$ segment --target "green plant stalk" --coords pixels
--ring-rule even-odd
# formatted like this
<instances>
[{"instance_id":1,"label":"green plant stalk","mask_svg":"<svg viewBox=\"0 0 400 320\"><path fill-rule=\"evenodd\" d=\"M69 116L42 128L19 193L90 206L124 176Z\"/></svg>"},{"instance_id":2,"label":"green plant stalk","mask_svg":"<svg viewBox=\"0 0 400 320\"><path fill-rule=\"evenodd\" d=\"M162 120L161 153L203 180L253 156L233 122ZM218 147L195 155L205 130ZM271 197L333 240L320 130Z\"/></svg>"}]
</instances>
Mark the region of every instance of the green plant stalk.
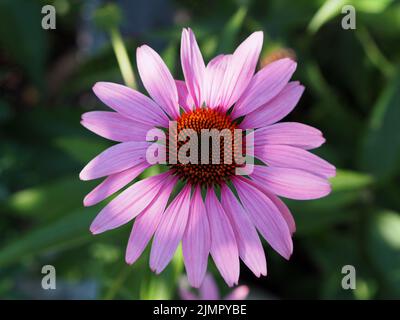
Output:
<instances>
[{"instance_id":1,"label":"green plant stalk","mask_svg":"<svg viewBox=\"0 0 400 320\"><path fill-rule=\"evenodd\" d=\"M136 89L136 83L135 76L133 70L124 42L120 33L117 28L111 28L110 33L111 41L118 63L123 79L126 85L132 88Z\"/></svg>"}]
</instances>

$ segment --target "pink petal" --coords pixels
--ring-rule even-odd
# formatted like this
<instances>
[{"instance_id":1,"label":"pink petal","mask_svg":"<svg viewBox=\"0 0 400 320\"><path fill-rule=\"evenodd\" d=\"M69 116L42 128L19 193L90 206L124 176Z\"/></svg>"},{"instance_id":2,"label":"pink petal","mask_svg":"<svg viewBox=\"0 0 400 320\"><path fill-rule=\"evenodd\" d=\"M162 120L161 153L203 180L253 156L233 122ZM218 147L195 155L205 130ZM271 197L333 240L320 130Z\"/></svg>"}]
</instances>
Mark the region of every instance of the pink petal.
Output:
<instances>
[{"instance_id":1,"label":"pink petal","mask_svg":"<svg viewBox=\"0 0 400 320\"><path fill-rule=\"evenodd\" d=\"M296 228L295 221L289 209L281 199L270 192L265 186L265 185L258 180L252 181L254 180L248 180L247 182L253 185L257 188L261 190L274 204L277 208L286 222L291 233L292 235L296 230Z\"/></svg>"},{"instance_id":2,"label":"pink petal","mask_svg":"<svg viewBox=\"0 0 400 320\"><path fill-rule=\"evenodd\" d=\"M188 90L193 99L195 107L201 107L203 103L203 87L205 71L205 66L203 58L199 48L194 34L190 28L186 29L183 29L182 33L181 42L181 58L182 68Z\"/></svg>"},{"instance_id":3,"label":"pink petal","mask_svg":"<svg viewBox=\"0 0 400 320\"><path fill-rule=\"evenodd\" d=\"M142 162L131 168L121 172L113 174L109 176L101 183L88 194L84 199L84 206L91 206L96 204L105 199L119 190L128 184L146 169L150 166L147 162Z\"/></svg>"},{"instance_id":4,"label":"pink petal","mask_svg":"<svg viewBox=\"0 0 400 320\"><path fill-rule=\"evenodd\" d=\"M263 39L263 34L261 31L255 32L239 45L229 62L220 90L221 90L221 106L223 110L227 110L237 101L249 84L254 74L254 73L262 47Z\"/></svg>"},{"instance_id":5,"label":"pink petal","mask_svg":"<svg viewBox=\"0 0 400 320\"><path fill-rule=\"evenodd\" d=\"M161 221L156 231L153 241L150 257L150 268L158 274L166 267L173 256L179 243L183 236L186 226L189 213L190 203L190 195L191 187L190 185L186 185L169 206L164 213Z\"/></svg>"},{"instance_id":6,"label":"pink petal","mask_svg":"<svg viewBox=\"0 0 400 320\"><path fill-rule=\"evenodd\" d=\"M137 62L138 70L144 86L150 95L172 118L177 119L179 115L178 95L174 79L167 67L159 55L153 49L146 45L143 45L137 49Z\"/></svg>"},{"instance_id":7,"label":"pink petal","mask_svg":"<svg viewBox=\"0 0 400 320\"><path fill-rule=\"evenodd\" d=\"M204 97L206 106L212 108L216 108L221 106L223 95L223 83L228 64L232 58L232 55L219 55L210 61L207 66L206 71L204 87Z\"/></svg>"},{"instance_id":8,"label":"pink petal","mask_svg":"<svg viewBox=\"0 0 400 320\"><path fill-rule=\"evenodd\" d=\"M191 292L188 289L181 286L179 286L179 294L182 300L199 300L199 298Z\"/></svg>"},{"instance_id":9,"label":"pink petal","mask_svg":"<svg viewBox=\"0 0 400 320\"><path fill-rule=\"evenodd\" d=\"M270 101L279 94L288 83L296 68L296 62L288 58L284 58L276 61L269 64L258 72L257 72L240 98L237 102L232 112L232 116L235 118L245 115L255 110Z\"/></svg>"},{"instance_id":10,"label":"pink petal","mask_svg":"<svg viewBox=\"0 0 400 320\"><path fill-rule=\"evenodd\" d=\"M304 124L293 122L280 122L264 128L258 129L251 134L255 134L254 143L256 147L262 145L290 145L296 147L302 148L307 150L319 147L326 141L319 130L310 126Z\"/></svg>"},{"instance_id":11,"label":"pink petal","mask_svg":"<svg viewBox=\"0 0 400 320\"><path fill-rule=\"evenodd\" d=\"M183 108L185 112L190 112L193 108L194 104L193 100L188 91L185 82L180 80L175 80L176 85L178 92L178 94L179 106Z\"/></svg>"},{"instance_id":12,"label":"pink petal","mask_svg":"<svg viewBox=\"0 0 400 320\"><path fill-rule=\"evenodd\" d=\"M279 196L299 200L304 200L317 199L328 195L331 191L331 187L328 181L325 179L302 170L287 168L273 167L259 166L255 166L254 172L251 174L251 178L256 182L262 184L271 192Z\"/></svg>"},{"instance_id":13,"label":"pink petal","mask_svg":"<svg viewBox=\"0 0 400 320\"><path fill-rule=\"evenodd\" d=\"M233 230L230 222L225 213L221 204L217 198L213 189L209 188L207 191L206 202L206 206L207 214L209 219L211 235L211 254L216 265L219 271L226 282L230 287L238 283L239 273L240 272L238 248Z\"/></svg>"},{"instance_id":14,"label":"pink petal","mask_svg":"<svg viewBox=\"0 0 400 320\"><path fill-rule=\"evenodd\" d=\"M202 284L200 288L200 296L201 300L220 300L218 288L213 278L210 274L206 274L206 275Z\"/></svg>"},{"instance_id":15,"label":"pink petal","mask_svg":"<svg viewBox=\"0 0 400 320\"><path fill-rule=\"evenodd\" d=\"M309 172L322 177L323 178L327 178L335 176L336 170L334 166L321 158L303 149L285 145L266 145L255 148L255 156L262 160L269 166L299 169Z\"/></svg>"},{"instance_id":16,"label":"pink petal","mask_svg":"<svg viewBox=\"0 0 400 320\"><path fill-rule=\"evenodd\" d=\"M164 185L169 173L165 173L150 177L135 183L120 194L102 209L91 224L90 229L93 234L97 234L109 230L116 228L130 221L144 210L152 201Z\"/></svg>"},{"instance_id":17,"label":"pink petal","mask_svg":"<svg viewBox=\"0 0 400 320\"><path fill-rule=\"evenodd\" d=\"M109 82L98 82L94 85L93 90L96 95L102 102L122 115L132 120L153 126L161 126L168 127L168 118L159 106L146 96L137 91L125 86Z\"/></svg>"},{"instance_id":18,"label":"pink petal","mask_svg":"<svg viewBox=\"0 0 400 320\"><path fill-rule=\"evenodd\" d=\"M141 213L136 217L129 239L125 259L128 264L133 264L140 256L156 230L160 222L170 196L177 180L177 177L169 176L165 184L165 188L161 189L150 205Z\"/></svg>"},{"instance_id":19,"label":"pink petal","mask_svg":"<svg viewBox=\"0 0 400 320\"><path fill-rule=\"evenodd\" d=\"M288 259L292 253L293 247L291 235L287 224L277 208L271 200L261 191L246 181L248 179L240 178L233 181L241 201L251 219L263 236L275 251L276 251L285 258Z\"/></svg>"},{"instance_id":20,"label":"pink petal","mask_svg":"<svg viewBox=\"0 0 400 320\"><path fill-rule=\"evenodd\" d=\"M81 123L84 127L100 136L111 140L120 142L137 141L145 141L147 132L153 127L149 125L137 122L125 117L116 112L100 111L92 111L83 114Z\"/></svg>"},{"instance_id":21,"label":"pink petal","mask_svg":"<svg viewBox=\"0 0 400 320\"><path fill-rule=\"evenodd\" d=\"M296 81L287 84L279 94L270 101L264 104L257 109L252 112L247 114L243 120L240 125L241 128L255 128L264 127L279 121L289 114L294 108L297 104L301 96L304 91L304 87Z\"/></svg>"},{"instance_id":22,"label":"pink petal","mask_svg":"<svg viewBox=\"0 0 400 320\"><path fill-rule=\"evenodd\" d=\"M252 271L258 278L261 274L266 275L267 271L265 254L259 237L253 224L244 209L230 189L225 184L221 188L221 203L230 221L233 228L238 246L240 256L243 261Z\"/></svg>"},{"instance_id":23,"label":"pink petal","mask_svg":"<svg viewBox=\"0 0 400 320\"><path fill-rule=\"evenodd\" d=\"M236 287L231 293L226 296L224 300L245 300L249 293L249 289L247 286L241 285L243 286Z\"/></svg>"},{"instance_id":24,"label":"pink petal","mask_svg":"<svg viewBox=\"0 0 400 320\"><path fill-rule=\"evenodd\" d=\"M146 142L122 142L107 149L90 161L82 170L79 175L81 180L90 180L121 172L134 166L146 160L146 150L150 144Z\"/></svg>"},{"instance_id":25,"label":"pink petal","mask_svg":"<svg viewBox=\"0 0 400 320\"><path fill-rule=\"evenodd\" d=\"M198 288L202 282L207 269L208 256L209 254L211 243L211 239L208 219L204 203L202 199L200 187L196 187L195 191L191 200L189 217L184 235L182 241L182 247L185 265L188 278L189 281L192 286Z\"/></svg>"}]
</instances>

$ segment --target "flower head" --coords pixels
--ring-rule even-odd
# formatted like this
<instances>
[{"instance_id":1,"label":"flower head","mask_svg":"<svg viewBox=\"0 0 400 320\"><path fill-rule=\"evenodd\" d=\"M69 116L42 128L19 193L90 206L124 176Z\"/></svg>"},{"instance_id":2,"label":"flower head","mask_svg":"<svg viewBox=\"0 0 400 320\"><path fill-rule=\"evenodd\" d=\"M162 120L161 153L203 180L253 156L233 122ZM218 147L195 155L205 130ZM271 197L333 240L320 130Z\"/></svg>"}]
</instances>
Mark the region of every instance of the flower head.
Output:
<instances>
[{"instance_id":1,"label":"flower head","mask_svg":"<svg viewBox=\"0 0 400 320\"><path fill-rule=\"evenodd\" d=\"M209 253L229 287L237 284L239 277L239 258L258 276L267 274L266 259L257 230L279 254L288 260L293 251L292 236L295 230L294 220L289 210L277 196L303 200L323 197L330 193L328 178L335 175L335 167L307 150L319 147L325 141L320 131L307 125L293 122L276 123L293 110L305 88L296 81L289 82L297 63L287 58L274 61L255 73L263 41L263 32L254 32L231 54L217 56L205 65L194 35L190 28L182 31L181 56L184 81L175 80L158 54L146 45L137 48L137 65L141 79L151 99L137 91L118 84L102 82L96 83L93 89L98 98L115 111L94 111L82 115L82 125L99 135L119 143L103 152L87 164L80 174L81 179L88 180L106 177L84 200L86 207L98 203L124 187L154 163L149 160L149 150L156 146L157 154L165 154L165 172L142 180L128 187L104 207L92 223L90 230L95 234L116 228L135 219L126 252L126 262L133 264L153 237L150 259L150 268L158 274L167 266L181 241L188 280L192 286L199 287L205 278ZM154 128L168 133L156 143L147 139L148 133ZM255 165L241 161L251 154L262 163ZM178 182L184 186L174 198L173 191ZM203 140L203 133L218 133L215 141L212 135ZM253 132L241 132L250 128Z\"/></svg>"}]
</instances>

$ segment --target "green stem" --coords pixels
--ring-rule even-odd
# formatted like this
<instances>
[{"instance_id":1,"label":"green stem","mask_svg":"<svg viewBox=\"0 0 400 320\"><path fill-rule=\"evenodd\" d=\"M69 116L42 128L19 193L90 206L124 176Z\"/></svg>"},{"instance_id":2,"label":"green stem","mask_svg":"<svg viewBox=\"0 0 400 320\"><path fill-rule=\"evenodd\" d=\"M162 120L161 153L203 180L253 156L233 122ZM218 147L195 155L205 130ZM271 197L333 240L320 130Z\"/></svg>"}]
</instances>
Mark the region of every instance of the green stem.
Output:
<instances>
[{"instance_id":1,"label":"green stem","mask_svg":"<svg viewBox=\"0 0 400 320\"><path fill-rule=\"evenodd\" d=\"M119 66L122 76L126 85L132 88L136 88L136 83L134 74L133 70L124 42L120 33L117 28L112 28L110 31L110 35L112 44Z\"/></svg>"},{"instance_id":2,"label":"green stem","mask_svg":"<svg viewBox=\"0 0 400 320\"><path fill-rule=\"evenodd\" d=\"M110 288L107 292L104 297L105 300L111 300L115 297L118 292L118 291L124 283L129 274L132 269L131 266L126 266L125 264L122 268L122 269Z\"/></svg>"},{"instance_id":3,"label":"green stem","mask_svg":"<svg viewBox=\"0 0 400 320\"><path fill-rule=\"evenodd\" d=\"M385 57L369 33L366 28L362 27L356 33L364 49L367 56L372 63L387 77L391 77L394 73L395 69L391 62Z\"/></svg>"}]
</instances>

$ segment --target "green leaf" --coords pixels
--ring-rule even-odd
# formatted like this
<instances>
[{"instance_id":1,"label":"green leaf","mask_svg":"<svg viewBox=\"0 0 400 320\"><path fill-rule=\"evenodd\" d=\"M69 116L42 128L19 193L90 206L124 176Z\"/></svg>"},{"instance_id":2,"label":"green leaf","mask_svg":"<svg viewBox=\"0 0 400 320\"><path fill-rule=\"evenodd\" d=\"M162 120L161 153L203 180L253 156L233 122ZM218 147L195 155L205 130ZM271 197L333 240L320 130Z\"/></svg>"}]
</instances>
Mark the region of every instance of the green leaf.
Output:
<instances>
[{"instance_id":1,"label":"green leaf","mask_svg":"<svg viewBox=\"0 0 400 320\"><path fill-rule=\"evenodd\" d=\"M233 51L234 45L236 43L236 39L242 26L247 13L247 8L241 6L236 12L229 20L223 28L218 47L218 52L229 52Z\"/></svg>"},{"instance_id":2,"label":"green leaf","mask_svg":"<svg viewBox=\"0 0 400 320\"><path fill-rule=\"evenodd\" d=\"M321 6L313 17L308 26L308 30L312 33L314 33L318 31L320 27L328 21L336 16L340 13L341 9L347 2L346 0L326 0L322 6Z\"/></svg>"},{"instance_id":3,"label":"green leaf","mask_svg":"<svg viewBox=\"0 0 400 320\"><path fill-rule=\"evenodd\" d=\"M400 150L400 132L399 128L400 110L400 73L396 78L388 84L373 108L369 123L364 139L361 152L360 165L361 169L371 173L379 178L390 178L399 172Z\"/></svg>"},{"instance_id":4,"label":"green leaf","mask_svg":"<svg viewBox=\"0 0 400 320\"><path fill-rule=\"evenodd\" d=\"M9 240L9 243L3 246L0 250L0 266L3 266L18 262L22 259L26 259L44 251L55 250L59 250L75 244L90 240L92 236L89 231L89 225L98 209L95 208L77 210L64 217L45 226L39 227L23 235L16 239Z\"/></svg>"},{"instance_id":5,"label":"green leaf","mask_svg":"<svg viewBox=\"0 0 400 320\"><path fill-rule=\"evenodd\" d=\"M385 280L385 286L389 290L383 294L387 298L400 297L400 213L386 210L382 210L377 213L374 219L370 223L369 227L368 240L366 246L370 259L379 271L380 275Z\"/></svg>"}]
</instances>

